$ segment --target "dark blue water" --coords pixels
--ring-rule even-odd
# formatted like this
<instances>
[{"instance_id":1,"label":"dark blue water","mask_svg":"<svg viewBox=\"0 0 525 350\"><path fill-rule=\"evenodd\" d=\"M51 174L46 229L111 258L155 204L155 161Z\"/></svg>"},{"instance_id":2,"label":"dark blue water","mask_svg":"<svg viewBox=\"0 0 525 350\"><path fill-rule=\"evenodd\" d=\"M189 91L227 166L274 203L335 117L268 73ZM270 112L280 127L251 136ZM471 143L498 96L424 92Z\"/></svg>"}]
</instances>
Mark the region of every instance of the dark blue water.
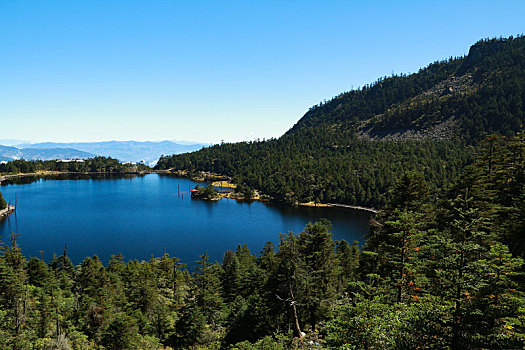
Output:
<instances>
[{"instance_id":1,"label":"dark blue water","mask_svg":"<svg viewBox=\"0 0 525 350\"><path fill-rule=\"evenodd\" d=\"M235 250L239 243L246 243L253 253L258 253L267 241L278 243L280 233L302 231L307 223L323 218L332 220L334 239L361 240L368 229L369 214L352 210L329 208L299 208L274 206L259 202L244 202L225 198L216 203L190 199L189 192L196 184L189 179L151 174L146 176L124 177L53 178L41 179L26 178L13 183L4 182L0 188L6 200L14 204L17 200L17 213L0 223L0 238L4 243L8 242L11 231L19 234L18 242L26 256L41 256L41 251L48 262L54 253L61 255L66 242L68 255L76 265L87 256L97 255L106 263L113 254L121 253L128 259L146 259L166 253L180 258L191 267L206 250L213 260L220 260L227 249Z\"/></svg>"}]
</instances>

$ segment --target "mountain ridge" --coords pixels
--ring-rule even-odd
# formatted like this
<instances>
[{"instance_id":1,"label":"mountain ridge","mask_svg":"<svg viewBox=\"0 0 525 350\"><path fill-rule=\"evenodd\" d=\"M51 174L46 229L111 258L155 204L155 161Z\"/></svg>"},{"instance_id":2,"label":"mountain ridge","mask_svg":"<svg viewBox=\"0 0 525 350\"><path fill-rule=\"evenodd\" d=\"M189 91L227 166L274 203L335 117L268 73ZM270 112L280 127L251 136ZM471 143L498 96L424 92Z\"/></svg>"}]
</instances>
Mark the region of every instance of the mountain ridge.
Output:
<instances>
[{"instance_id":1,"label":"mountain ridge","mask_svg":"<svg viewBox=\"0 0 525 350\"><path fill-rule=\"evenodd\" d=\"M280 138L266 141L216 145L188 154L160 157L156 169L166 169L214 172L232 177L235 181L258 189L277 200L295 204L312 201L381 207L388 202L395 180L407 172L421 172L435 193L454 180L464 166L473 160L473 146L489 134L513 135L521 131L525 120L525 36L481 40L470 47L468 55L435 62L421 69L416 73L382 78L360 89L343 93L324 103L314 106Z\"/></svg>"},{"instance_id":2,"label":"mountain ridge","mask_svg":"<svg viewBox=\"0 0 525 350\"><path fill-rule=\"evenodd\" d=\"M91 153L81 151L76 149L68 148L50 148L46 149L30 148L26 148L22 149L17 147L0 145L0 161L10 161L19 159L32 160L53 160L57 159L61 160L68 159L83 159L96 157L96 155Z\"/></svg>"},{"instance_id":3,"label":"mountain ridge","mask_svg":"<svg viewBox=\"0 0 525 350\"><path fill-rule=\"evenodd\" d=\"M24 149L42 149L65 148L70 148L89 153L94 155L117 158L121 161L127 161L136 162L143 161L147 164L155 163L160 156L164 154L175 154L194 151L206 146L203 144L178 144L174 142L166 140L162 141L113 141L91 142L73 142L69 143L53 142L48 142L21 144L15 146Z\"/></svg>"},{"instance_id":4,"label":"mountain ridge","mask_svg":"<svg viewBox=\"0 0 525 350\"><path fill-rule=\"evenodd\" d=\"M524 112L523 101L516 101L520 108L506 108L503 98L509 99L508 92L513 92L510 98L519 100L523 96L525 76L525 40L522 36L514 38L481 40L471 46L466 56L435 62L413 74L381 78L359 90L355 90L338 95L328 102L312 107L285 135L294 133L309 127L329 126L350 130L360 136L375 140L390 139L394 140L413 139L449 139L453 137L469 138L473 141L479 141L484 135L492 133L513 134L520 130ZM477 118L468 111L470 105L486 105L489 99L499 98L494 105L500 108L496 115L486 108L479 110ZM445 134L432 132L433 127L447 130ZM473 119L477 119L478 126L471 125Z\"/></svg>"}]
</instances>

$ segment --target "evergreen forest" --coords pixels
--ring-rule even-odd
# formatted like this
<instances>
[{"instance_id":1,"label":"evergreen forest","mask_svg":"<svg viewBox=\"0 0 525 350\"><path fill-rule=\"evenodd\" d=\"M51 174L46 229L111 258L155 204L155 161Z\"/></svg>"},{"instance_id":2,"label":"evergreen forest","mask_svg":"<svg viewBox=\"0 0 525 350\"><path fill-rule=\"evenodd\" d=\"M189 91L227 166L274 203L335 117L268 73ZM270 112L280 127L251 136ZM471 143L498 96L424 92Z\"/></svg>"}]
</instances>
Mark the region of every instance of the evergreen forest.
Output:
<instances>
[{"instance_id":1,"label":"evergreen forest","mask_svg":"<svg viewBox=\"0 0 525 350\"><path fill-rule=\"evenodd\" d=\"M371 232L365 244L333 240L330 223L324 220L307 225L302 232L281 234L278 246L267 243L257 255L244 244L225 252L221 262L211 262L205 251L191 272L177 258L166 255L146 261L126 261L122 255L115 255L106 265L93 255L74 267L66 252L47 263L33 256L27 261L17 244L17 234L12 234L10 244L3 244L0 255L0 346L4 349L471 349L520 349L525 345L523 270L525 209L525 136L514 137L493 136L479 143L471 163L438 199L432 199L430 188L422 173L407 172L397 180L387 205L371 222Z\"/></svg>"},{"instance_id":2,"label":"evergreen forest","mask_svg":"<svg viewBox=\"0 0 525 350\"><path fill-rule=\"evenodd\" d=\"M13 174L46 172L60 172L83 173L93 172L100 173L118 173L135 172L138 170L146 170L150 168L142 164L138 165L124 164L113 158L100 156L91 158L84 160L62 161L58 160L25 160L23 159L10 161L0 164L0 174Z\"/></svg>"}]
</instances>

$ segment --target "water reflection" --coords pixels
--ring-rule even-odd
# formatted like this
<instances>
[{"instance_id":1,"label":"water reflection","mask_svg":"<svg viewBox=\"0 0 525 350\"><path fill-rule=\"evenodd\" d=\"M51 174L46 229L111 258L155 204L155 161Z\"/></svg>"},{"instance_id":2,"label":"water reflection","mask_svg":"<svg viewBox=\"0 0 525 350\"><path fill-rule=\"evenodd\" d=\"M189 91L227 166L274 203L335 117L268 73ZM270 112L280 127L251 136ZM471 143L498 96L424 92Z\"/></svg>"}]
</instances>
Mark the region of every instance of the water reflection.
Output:
<instances>
[{"instance_id":1,"label":"water reflection","mask_svg":"<svg viewBox=\"0 0 525 350\"><path fill-rule=\"evenodd\" d=\"M191 266L206 249L212 259L220 260L224 251L236 248L239 243L246 243L253 252L259 252L268 240L277 245L280 233L302 231L307 223L327 217L333 224L334 239L361 240L368 230L369 214L338 208L297 208L250 201L223 199L215 203L190 199L189 190L197 184L187 178L151 174L146 176L126 175L93 176L89 175L11 179L2 191L6 200L13 203L16 196L18 206L17 215L9 217L0 224L0 236L5 243L11 231L21 233L19 241L25 256L40 256L40 250L44 250L44 256L49 260L54 252L61 254L65 241L68 246L68 254L75 263L81 262L85 256L96 254L107 263L111 255L121 253L128 259L149 259L151 255L158 256L166 252L181 259Z\"/></svg>"},{"instance_id":2,"label":"water reflection","mask_svg":"<svg viewBox=\"0 0 525 350\"><path fill-rule=\"evenodd\" d=\"M10 178L3 180L0 184L1 186L16 185L29 184L41 181L58 180L91 180L95 181L118 180L132 180L138 177L144 177L146 174L111 174L67 174L45 175L35 175L25 176Z\"/></svg>"}]
</instances>

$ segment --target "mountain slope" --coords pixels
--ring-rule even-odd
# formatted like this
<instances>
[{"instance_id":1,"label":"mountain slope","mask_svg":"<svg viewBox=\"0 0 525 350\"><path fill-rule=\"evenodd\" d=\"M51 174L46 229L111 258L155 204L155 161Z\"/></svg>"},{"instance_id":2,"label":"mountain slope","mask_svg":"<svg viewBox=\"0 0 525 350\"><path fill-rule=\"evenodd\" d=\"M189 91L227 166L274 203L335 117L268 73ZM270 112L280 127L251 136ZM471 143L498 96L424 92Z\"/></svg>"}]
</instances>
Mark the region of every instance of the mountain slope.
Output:
<instances>
[{"instance_id":1,"label":"mountain slope","mask_svg":"<svg viewBox=\"0 0 525 350\"><path fill-rule=\"evenodd\" d=\"M468 56L434 63L414 74L404 76L385 78L361 89L342 94L324 104L312 108L287 134L294 133L304 129L325 126L341 130L350 130L356 132L361 136L374 139L449 139L453 137L460 137L468 141L477 141L485 135L490 133L513 134L521 130L525 107L525 37L480 41L471 47Z\"/></svg>"},{"instance_id":2,"label":"mountain slope","mask_svg":"<svg viewBox=\"0 0 525 350\"><path fill-rule=\"evenodd\" d=\"M210 171L235 177L237 182L244 182L280 200L288 202L323 201L379 206L387 202L390 195L389 191L397 178L407 171L421 172L434 190L441 188L452 181L464 165L471 160L472 146L490 133L513 134L520 131L525 117L525 37L481 41L472 46L467 56L434 63L414 74L385 78L360 89L341 94L330 101L313 107L282 137L268 141L218 145L188 154L160 158L157 168L166 168Z\"/></svg>"}]
</instances>

